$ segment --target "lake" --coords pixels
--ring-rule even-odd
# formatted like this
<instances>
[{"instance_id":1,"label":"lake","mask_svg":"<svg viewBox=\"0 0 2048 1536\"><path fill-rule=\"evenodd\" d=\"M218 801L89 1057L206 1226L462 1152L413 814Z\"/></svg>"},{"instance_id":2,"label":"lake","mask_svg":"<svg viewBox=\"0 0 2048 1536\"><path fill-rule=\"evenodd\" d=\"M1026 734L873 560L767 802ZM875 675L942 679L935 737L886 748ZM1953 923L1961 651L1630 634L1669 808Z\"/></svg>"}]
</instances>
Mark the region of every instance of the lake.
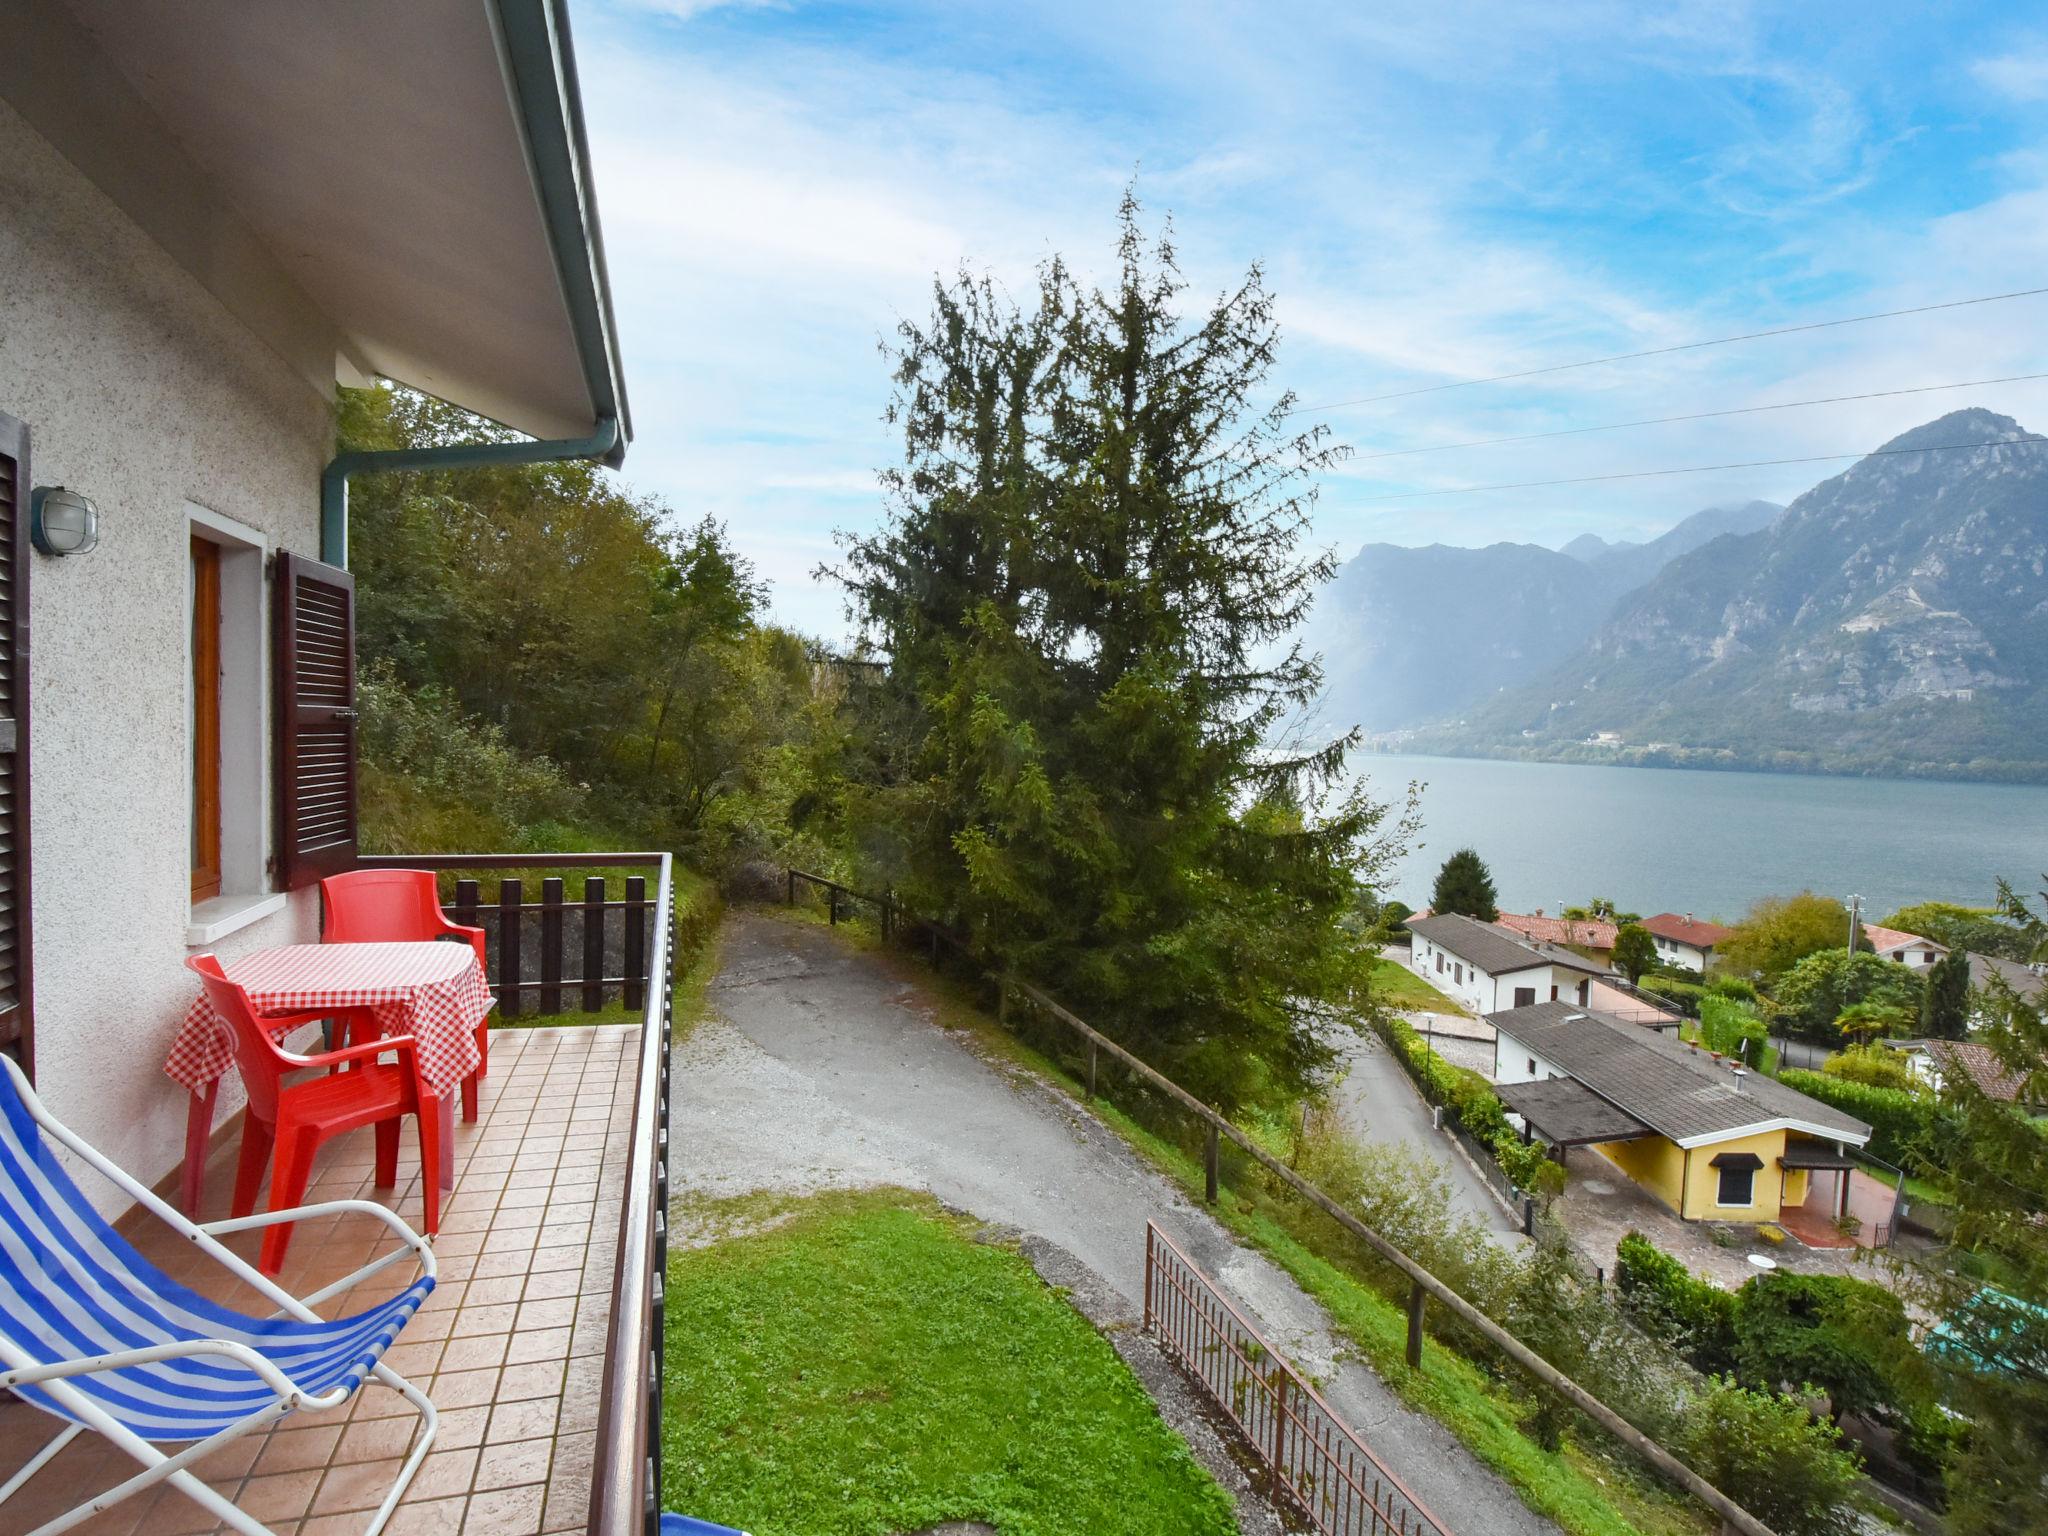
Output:
<instances>
[{"instance_id":1,"label":"lake","mask_svg":"<svg viewBox=\"0 0 2048 1536\"><path fill-rule=\"evenodd\" d=\"M1373 755L1355 760L1378 798L1398 795L1410 779L1424 781L1421 834L1393 880L1393 894L1417 908L1426 905L1436 870L1448 854L1465 845L1476 848L1492 869L1503 909L1551 912L1601 895L1645 915L1667 909L1733 920L1758 896L1810 889L1840 898L1859 893L1873 919L1912 901L1935 899L1986 905L2001 875L2031 894L2048 868L2048 787L1610 767L1497 760Z\"/></svg>"}]
</instances>

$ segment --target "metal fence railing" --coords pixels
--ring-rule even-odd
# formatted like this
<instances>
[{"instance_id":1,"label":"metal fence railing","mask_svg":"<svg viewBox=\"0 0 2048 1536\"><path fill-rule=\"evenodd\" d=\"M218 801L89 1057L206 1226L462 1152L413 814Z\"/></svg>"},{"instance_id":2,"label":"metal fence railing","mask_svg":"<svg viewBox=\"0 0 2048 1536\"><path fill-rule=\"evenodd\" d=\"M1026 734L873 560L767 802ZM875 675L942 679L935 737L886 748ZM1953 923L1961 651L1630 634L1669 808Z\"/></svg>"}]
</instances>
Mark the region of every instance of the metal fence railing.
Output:
<instances>
[{"instance_id":1,"label":"metal fence railing","mask_svg":"<svg viewBox=\"0 0 2048 1536\"><path fill-rule=\"evenodd\" d=\"M1326 1536L1450 1536L1446 1528L1392 1472L1156 1224L1147 1221L1144 1292L1146 1328L1238 1427L1267 1473L1268 1493L1275 1503L1290 1507Z\"/></svg>"}]
</instances>

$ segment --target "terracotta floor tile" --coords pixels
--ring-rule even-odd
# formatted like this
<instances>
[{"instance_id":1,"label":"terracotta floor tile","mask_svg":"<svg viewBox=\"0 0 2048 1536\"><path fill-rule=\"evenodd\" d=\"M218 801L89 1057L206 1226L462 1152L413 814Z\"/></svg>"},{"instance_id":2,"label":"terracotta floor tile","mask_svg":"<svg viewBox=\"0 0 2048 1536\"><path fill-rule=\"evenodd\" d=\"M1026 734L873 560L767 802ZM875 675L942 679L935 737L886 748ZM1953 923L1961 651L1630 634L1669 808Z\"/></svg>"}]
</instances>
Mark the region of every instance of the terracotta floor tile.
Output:
<instances>
[{"instance_id":1,"label":"terracotta floor tile","mask_svg":"<svg viewBox=\"0 0 2048 1536\"><path fill-rule=\"evenodd\" d=\"M468 1500L464 1495L419 1504L403 1503L385 1530L385 1536L459 1536L463 1529Z\"/></svg>"},{"instance_id":2,"label":"terracotta floor tile","mask_svg":"<svg viewBox=\"0 0 2048 1536\"><path fill-rule=\"evenodd\" d=\"M514 1326L519 1313L519 1304L515 1301L509 1300L501 1303L465 1306L456 1316L453 1337L459 1339L478 1335L509 1332Z\"/></svg>"},{"instance_id":3,"label":"terracotta floor tile","mask_svg":"<svg viewBox=\"0 0 2048 1536\"><path fill-rule=\"evenodd\" d=\"M496 1444L488 1443L479 1451L473 1488L479 1492L546 1482L552 1461L555 1443L551 1437Z\"/></svg>"},{"instance_id":4,"label":"terracotta floor tile","mask_svg":"<svg viewBox=\"0 0 2048 1536\"><path fill-rule=\"evenodd\" d=\"M510 1335L505 1333L464 1336L450 1340L442 1356L442 1370L455 1373L491 1368L504 1364Z\"/></svg>"},{"instance_id":5,"label":"terracotta floor tile","mask_svg":"<svg viewBox=\"0 0 2048 1536\"><path fill-rule=\"evenodd\" d=\"M528 1486L472 1495L463 1528L464 1536L538 1536L545 1492L543 1485Z\"/></svg>"},{"instance_id":6,"label":"terracotta floor tile","mask_svg":"<svg viewBox=\"0 0 2048 1536\"><path fill-rule=\"evenodd\" d=\"M335 1466L327 1471L314 1498L311 1510L314 1515L336 1514L375 1509L389 1493L403 1465L403 1457Z\"/></svg>"},{"instance_id":7,"label":"terracotta floor tile","mask_svg":"<svg viewBox=\"0 0 2048 1536\"><path fill-rule=\"evenodd\" d=\"M249 1478L232 1496L235 1506L257 1521L268 1524L297 1519L306 1513L323 1475L321 1470L309 1469Z\"/></svg>"}]
</instances>

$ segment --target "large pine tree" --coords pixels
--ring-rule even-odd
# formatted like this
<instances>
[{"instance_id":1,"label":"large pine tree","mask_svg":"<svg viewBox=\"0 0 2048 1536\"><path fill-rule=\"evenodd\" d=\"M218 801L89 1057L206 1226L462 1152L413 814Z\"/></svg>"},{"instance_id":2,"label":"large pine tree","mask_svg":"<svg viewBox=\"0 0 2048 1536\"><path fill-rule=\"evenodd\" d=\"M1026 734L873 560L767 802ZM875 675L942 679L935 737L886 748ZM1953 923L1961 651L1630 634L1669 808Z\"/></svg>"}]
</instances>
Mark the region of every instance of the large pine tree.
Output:
<instances>
[{"instance_id":1,"label":"large pine tree","mask_svg":"<svg viewBox=\"0 0 2048 1536\"><path fill-rule=\"evenodd\" d=\"M1466 848L1455 851L1441 866L1433 886L1431 908L1435 914L1461 914L1487 922L1497 921L1499 916L1496 888L1489 869L1476 850Z\"/></svg>"},{"instance_id":2,"label":"large pine tree","mask_svg":"<svg viewBox=\"0 0 2048 1536\"><path fill-rule=\"evenodd\" d=\"M1127 194L1112 282L1091 289L1055 259L1041 269L1032 304L1021 308L983 277L938 286L930 323L902 326L894 354L904 464L890 476L891 516L879 534L849 540L844 579L865 633L889 665L873 706L883 744L852 807L869 873L968 929L987 957L1043 984L1214 1099L1235 1105L1299 1087L1329 1061L1326 1019L1357 986L1361 964L1342 925L1359 881L1385 866L1384 807L1334 786L1350 737L1291 752L1270 745L1319 688L1319 666L1287 641L1332 562L1302 550L1317 475L1337 457L1322 428L1299 423L1291 394L1267 390L1279 333L1260 271L1189 319L1170 237L1148 240Z\"/></svg>"}]
</instances>

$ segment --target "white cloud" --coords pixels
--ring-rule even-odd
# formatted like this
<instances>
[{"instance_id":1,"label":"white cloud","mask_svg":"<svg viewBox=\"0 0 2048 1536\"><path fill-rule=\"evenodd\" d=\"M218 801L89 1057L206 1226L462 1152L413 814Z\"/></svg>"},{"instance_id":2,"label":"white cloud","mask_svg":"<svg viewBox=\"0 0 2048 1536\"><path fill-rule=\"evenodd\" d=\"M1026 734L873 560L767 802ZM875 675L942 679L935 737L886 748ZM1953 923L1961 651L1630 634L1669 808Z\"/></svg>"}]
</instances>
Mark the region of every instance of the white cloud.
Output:
<instances>
[{"instance_id":1,"label":"white cloud","mask_svg":"<svg viewBox=\"0 0 2048 1536\"><path fill-rule=\"evenodd\" d=\"M1972 67L1973 75L1987 87L2012 99L2025 102L2048 100L2048 40L2036 38L2025 42L2012 51L1978 60Z\"/></svg>"}]
</instances>

